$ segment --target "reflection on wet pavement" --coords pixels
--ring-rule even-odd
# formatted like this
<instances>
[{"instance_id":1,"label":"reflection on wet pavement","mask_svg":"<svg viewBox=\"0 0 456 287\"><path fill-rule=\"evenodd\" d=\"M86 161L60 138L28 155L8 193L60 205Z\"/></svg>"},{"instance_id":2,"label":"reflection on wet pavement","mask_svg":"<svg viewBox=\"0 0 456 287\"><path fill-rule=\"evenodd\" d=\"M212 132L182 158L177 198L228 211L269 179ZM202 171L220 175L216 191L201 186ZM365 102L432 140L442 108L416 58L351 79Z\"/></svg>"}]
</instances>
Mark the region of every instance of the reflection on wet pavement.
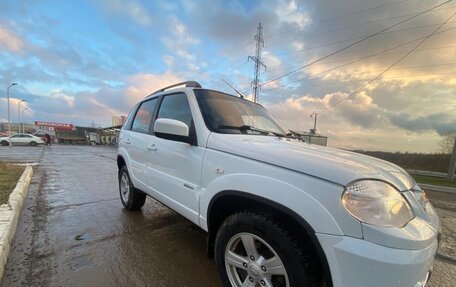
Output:
<instances>
[{"instance_id":1,"label":"reflection on wet pavement","mask_svg":"<svg viewBox=\"0 0 456 287\"><path fill-rule=\"evenodd\" d=\"M123 209L118 197L116 155L116 149L101 147L73 146L53 146L45 149L39 160L25 204L3 280L1 286L220 286L213 260L206 258L206 236L184 218L149 198L141 212L130 212Z\"/></svg>"}]
</instances>

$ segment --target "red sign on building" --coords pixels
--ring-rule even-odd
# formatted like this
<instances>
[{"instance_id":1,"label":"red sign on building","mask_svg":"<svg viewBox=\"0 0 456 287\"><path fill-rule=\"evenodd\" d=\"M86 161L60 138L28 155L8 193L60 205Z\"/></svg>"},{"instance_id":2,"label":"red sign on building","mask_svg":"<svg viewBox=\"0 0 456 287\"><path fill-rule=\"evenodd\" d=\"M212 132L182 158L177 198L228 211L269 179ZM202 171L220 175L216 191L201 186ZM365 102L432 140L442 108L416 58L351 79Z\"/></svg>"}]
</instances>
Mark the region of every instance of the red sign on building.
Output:
<instances>
[{"instance_id":1,"label":"red sign on building","mask_svg":"<svg viewBox=\"0 0 456 287\"><path fill-rule=\"evenodd\" d=\"M53 129L62 130L73 130L75 129L73 124L63 123L49 122L39 121L35 121L35 125L37 126L48 127L52 127Z\"/></svg>"}]
</instances>

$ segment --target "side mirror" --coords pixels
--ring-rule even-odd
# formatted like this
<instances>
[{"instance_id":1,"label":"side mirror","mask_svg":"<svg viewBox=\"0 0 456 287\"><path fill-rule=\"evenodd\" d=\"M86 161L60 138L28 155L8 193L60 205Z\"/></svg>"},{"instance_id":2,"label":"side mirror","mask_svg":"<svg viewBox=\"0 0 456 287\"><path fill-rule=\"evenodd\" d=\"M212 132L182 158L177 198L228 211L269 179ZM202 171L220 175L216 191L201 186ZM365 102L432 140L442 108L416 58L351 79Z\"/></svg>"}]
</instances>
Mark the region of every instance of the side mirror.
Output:
<instances>
[{"instance_id":1,"label":"side mirror","mask_svg":"<svg viewBox=\"0 0 456 287\"><path fill-rule=\"evenodd\" d=\"M189 136L189 127L184 123L180 121L172 119L164 118L160 118L155 121L154 128L154 132L156 136L162 138L177 141L185 142L191 144L195 141Z\"/></svg>"}]
</instances>

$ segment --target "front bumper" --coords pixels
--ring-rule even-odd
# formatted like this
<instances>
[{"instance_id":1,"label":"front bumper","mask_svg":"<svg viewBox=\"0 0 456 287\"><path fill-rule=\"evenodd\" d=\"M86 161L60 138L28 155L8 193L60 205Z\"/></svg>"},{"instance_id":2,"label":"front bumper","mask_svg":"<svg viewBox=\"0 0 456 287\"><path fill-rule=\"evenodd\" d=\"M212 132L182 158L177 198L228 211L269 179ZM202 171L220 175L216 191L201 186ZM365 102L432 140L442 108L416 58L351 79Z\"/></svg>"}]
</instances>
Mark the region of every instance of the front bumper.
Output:
<instances>
[{"instance_id":1,"label":"front bumper","mask_svg":"<svg viewBox=\"0 0 456 287\"><path fill-rule=\"evenodd\" d=\"M417 250L397 249L377 244L361 239L344 236L339 236L323 234L316 234L326 256L329 266L334 287L423 287L432 269L434 259L438 246L437 240L433 241L430 245L423 249Z\"/></svg>"}]
</instances>

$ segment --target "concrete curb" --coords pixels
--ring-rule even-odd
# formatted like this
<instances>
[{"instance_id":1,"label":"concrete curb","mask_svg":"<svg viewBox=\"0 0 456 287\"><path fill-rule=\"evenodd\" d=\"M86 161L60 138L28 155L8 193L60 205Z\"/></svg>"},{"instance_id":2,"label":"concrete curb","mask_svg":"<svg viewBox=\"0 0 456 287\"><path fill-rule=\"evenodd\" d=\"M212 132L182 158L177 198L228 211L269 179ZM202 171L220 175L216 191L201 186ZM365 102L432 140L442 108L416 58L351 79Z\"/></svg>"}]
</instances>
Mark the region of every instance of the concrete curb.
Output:
<instances>
[{"instance_id":1,"label":"concrete curb","mask_svg":"<svg viewBox=\"0 0 456 287\"><path fill-rule=\"evenodd\" d=\"M428 191L444 192L451 193L456 193L456 188L455 188L440 186L425 184L419 184L419 185L423 190Z\"/></svg>"},{"instance_id":2,"label":"concrete curb","mask_svg":"<svg viewBox=\"0 0 456 287\"><path fill-rule=\"evenodd\" d=\"M28 165L19 180L15 188L9 197L8 203L0 206L0 280L3 276L9 254L12 241L14 237L18 221L24 200L27 194L30 183L33 173L33 168Z\"/></svg>"}]
</instances>

